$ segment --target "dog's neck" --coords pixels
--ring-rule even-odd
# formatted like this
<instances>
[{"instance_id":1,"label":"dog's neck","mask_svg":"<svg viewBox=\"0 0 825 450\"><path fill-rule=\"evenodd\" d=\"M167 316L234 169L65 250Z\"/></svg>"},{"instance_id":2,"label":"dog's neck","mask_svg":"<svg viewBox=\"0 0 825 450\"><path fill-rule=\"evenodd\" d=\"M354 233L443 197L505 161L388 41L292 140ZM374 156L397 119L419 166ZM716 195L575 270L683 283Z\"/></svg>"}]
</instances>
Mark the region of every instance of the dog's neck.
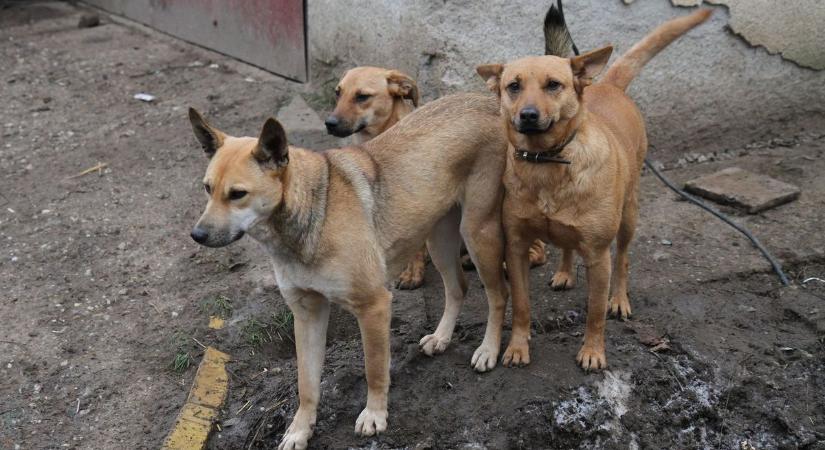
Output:
<instances>
[{"instance_id":1,"label":"dog's neck","mask_svg":"<svg viewBox=\"0 0 825 450\"><path fill-rule=\"evenodd\" d=\"M371 127L367 127L358 133L357 132L358 142L356 144L364 143L379 135L394 125L414 110L414 107L402 98L396 97L393 102L392 111L385 121L375 128Z\"/></svg>"},{"instance_id":2,"label":"dog's neck","mask_svg":"<svg viewBox=\"0 0 825 450\"><path fill-rule=\"evenodd\" d=\"M512 173L520 183L539 186L553 190L558 189L564 190L569 183L573 183L579 174L598 167L603 156L598 152L589 151L589 143L592 138L588 118L589 114L583 107L573 118L555 124L551 136L546 136L542 139L528 140L526 148L531 152L540 152L565 144L554 157L565 160L570 164L537 164L516 158L516 147L511 139L509 145L509 164L512 169ZM518 146L519 151L526 146Z\"/></svg>"},{"instance_id":3,"label":"dog's neck","mask_svg":"<svg viewBox=\"0 0 825 450\"><path fill-rule=\"evenodd\" d=\"M283 179L283 194L281 203L265 224L258 225L250 235L266 247L275 258L290 261L298 261L309 264L315 256L319 243L326 213L329 175L329 165L325 156L305 149L291 147L289 165Z\"/></svg>"}]
</instances>

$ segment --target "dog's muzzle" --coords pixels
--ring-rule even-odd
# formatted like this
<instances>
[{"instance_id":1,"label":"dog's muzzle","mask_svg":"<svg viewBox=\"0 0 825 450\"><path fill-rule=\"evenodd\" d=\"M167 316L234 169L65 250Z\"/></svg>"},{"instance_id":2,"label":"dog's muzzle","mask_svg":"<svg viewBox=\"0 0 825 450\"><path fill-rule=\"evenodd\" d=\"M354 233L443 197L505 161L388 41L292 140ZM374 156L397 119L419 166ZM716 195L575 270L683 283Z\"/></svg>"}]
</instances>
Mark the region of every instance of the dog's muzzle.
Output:
<instances>
[{"instance_id":1,"label":"dog's muzzle","mask_svg":"<svg viewBox=\"0 0 825 450\"><path fill-rule=\"evenodd\" d=\"M201 245L214 248L223 247L228 245L240 239L244 234L243 230L233 235L226 232L220 232L214 233L201 226L195 226L191 232L190 235L194 241Z\"/></svg>"},{"instance_id":2,"label":"dog's muzzle","mask_svg":"<svg viewBox=\"0 0 825 450\"><path fill-rule=\"evenodd\" d=\"M324 122L328 133L334 136L343 138L359 132L365 128L365 124L361 124L355 129L339 119L337 116L331 115Z\"/></svg>"},{"instance_id":3,"label":"dog's muzzle","mask_svg":"<svg viewBox=\"0 0 825 450\"><path fill-rule=\"evenodd\" d=\"M542 134L547 132L551 129L554 124L554 120L550 120L545 126L539 122L525 122L520 120L516 120L514 124L515 130L522 134L529 135L535 135Z\"/></svg>"}]
</instances>

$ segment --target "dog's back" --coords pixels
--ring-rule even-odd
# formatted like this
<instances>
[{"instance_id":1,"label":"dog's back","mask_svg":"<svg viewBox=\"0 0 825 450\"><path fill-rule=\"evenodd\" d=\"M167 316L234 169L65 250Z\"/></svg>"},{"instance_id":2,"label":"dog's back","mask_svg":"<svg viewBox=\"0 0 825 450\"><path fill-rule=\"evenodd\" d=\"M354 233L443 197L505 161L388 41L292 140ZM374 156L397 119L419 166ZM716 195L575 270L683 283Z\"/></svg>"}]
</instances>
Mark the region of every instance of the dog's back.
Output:
<instances>
[{"instance_id":1,"label":"dog's back","mask_svg":"<svg viewBox=\"0 0 825 450\"><path fill-rule=\"evenodd\" d=\"M469 195L496 195L489 192L465 192L469 182L484 180L498 190L505 164L507 143L496 99L492 95L466 93L447 96L429 103L407 116L398 124L361 147L374 163L376 180L374 184L377 201L393 198L391 207L376 209L375 223L383 246L388 254L388 260L396 254L408 252L406 242L421 244L427 237L421 233L429 230L443 214L455 205L464 203ZM411 225L423 220L425 225Z\"/></svg>"}]
</instances>

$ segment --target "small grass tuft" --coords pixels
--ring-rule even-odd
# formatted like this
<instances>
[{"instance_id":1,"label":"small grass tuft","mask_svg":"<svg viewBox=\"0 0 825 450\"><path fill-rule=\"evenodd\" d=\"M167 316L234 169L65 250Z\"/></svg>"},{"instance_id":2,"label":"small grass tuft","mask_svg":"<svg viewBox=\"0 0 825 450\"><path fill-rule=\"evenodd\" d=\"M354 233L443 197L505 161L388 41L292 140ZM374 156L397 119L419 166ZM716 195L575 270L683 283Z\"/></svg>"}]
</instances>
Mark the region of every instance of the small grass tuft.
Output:
<instances>
[{"instance_id":1,"label":"small grass tuft","mask_svg":"<svg viewBox=\"0 0 825 450\"><path fill-rule=\"evenodd\" d=\"M294 323L294 318L292 312L288 309L283 309L278 312L272 314L273 321L271 325L274 334L275 334L282 340L287 339L294 342L292 338Z\"/></svg>"},{"instance_id":2,"label":"small grass tuft","mask_svg":"<svg viewBox=\"0 0 825 450\"><path fill-rule=\"evenodd\" d=\"M174 334L172 340L172 344L174 348L174 355L169 365L170 369L177 374L181 374L187 370L193 362L193 358L189 350L191 346L189 336L185 333L179 331Z\"/></svg>"},{"instance_id":3,"label":"small grass tuft","mask_svg":"<svg viewBox=\"0 0 825 450\"><path fill-rule=\"evenodd\" d=\"M271 341L271 335L267 332L268 325L254 318L251 318L245 322L241 329L242 336L248 345L257 348L261 347L265 343Z\"/></svg>"},{"instance_id":4,"label":"small grass tuft","mask_svg":"<svg viewBox=\"0 0 825 450\"><path fill-rule=\"evenodd\" d=\"M214 297L204 300L201 305L203 311L210 316L216 316L225 319L230 318L233 312L233 306L231 301L226 295L218 295Z\"/></svg>"}]
</instances>

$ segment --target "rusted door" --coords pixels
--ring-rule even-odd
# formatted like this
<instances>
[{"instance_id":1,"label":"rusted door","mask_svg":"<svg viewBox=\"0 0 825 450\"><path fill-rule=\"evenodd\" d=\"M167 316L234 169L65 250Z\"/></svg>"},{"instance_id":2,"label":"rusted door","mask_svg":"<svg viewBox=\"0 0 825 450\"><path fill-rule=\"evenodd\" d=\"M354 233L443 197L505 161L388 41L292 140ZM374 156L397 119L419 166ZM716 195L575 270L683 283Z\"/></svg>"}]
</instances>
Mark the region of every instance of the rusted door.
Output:
<instances>
[{"instance_id":1,"label":"rusted door","mask_svg":"<svg viewBox=\"0 0 825 450\"><path fill-rule=\"evenodd\" d=\"M115 14L121 15L182 39L234 57L286 77L301 81L307 81L305 0L85 0L90 4Z\"/></svg>"}]
</instances>

